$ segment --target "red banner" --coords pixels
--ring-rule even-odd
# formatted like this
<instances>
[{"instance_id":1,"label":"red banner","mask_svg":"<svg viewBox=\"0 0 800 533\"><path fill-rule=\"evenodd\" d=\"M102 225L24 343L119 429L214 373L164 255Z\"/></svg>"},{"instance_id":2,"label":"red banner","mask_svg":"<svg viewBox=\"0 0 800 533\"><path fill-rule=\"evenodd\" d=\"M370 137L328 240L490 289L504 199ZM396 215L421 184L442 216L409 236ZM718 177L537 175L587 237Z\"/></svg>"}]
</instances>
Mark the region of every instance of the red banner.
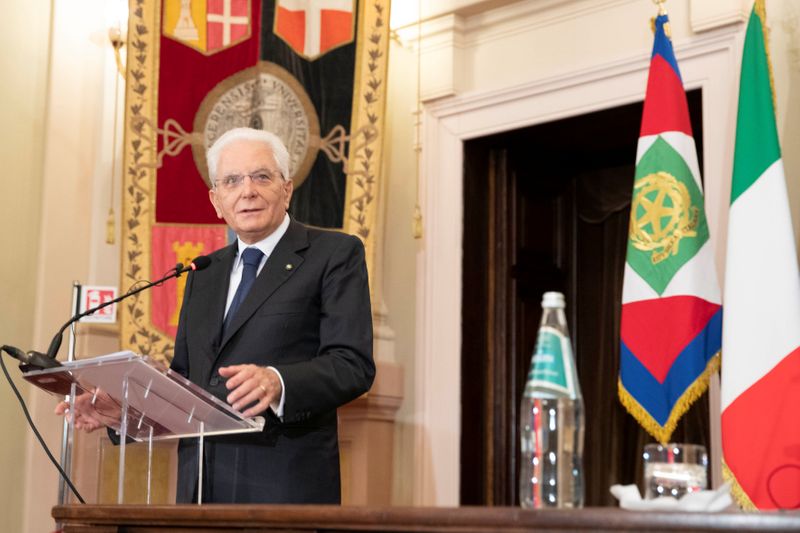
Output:
<instances>
[{"instance_id":1,"label":"red banner","mask_svg":"<svg viewBox=\"0 0 800 533\"><path fill-rule=\"evenodd\" d=\"M185 265L191 262L195 257L208 254L224 246L227 238L226 226L187 226L157 225L152 228L151 245L152 243L151 270L153 277L160 277L164 275L178 263ZM176 280L170 280L160 287L151 291L151 321L154 326L171 337L175 337L186 277L182 276Z\"/></svg>"},{"instance_id":2,"label":"red banner","mask_svg":"<svg viewBox=\"0 0 800 533\"><path fill-rule=\"evenodd\" d=\"M260 4L258 0L212 0L193 2L187 16L184 3L177 0L165 0L162 7L162 30L160 42L158 100L158 126L164 130L181 129L185 132L192 132L198 110L203 99L222 80L256 63L259 56ZM156 223L220 223L208 199L208 186L199 172L191 150L183 149L176 155L163 158L162 166L157 170L156 191ZM162 137L159 146L160 153L165 148Z\"/></svg>"}]
</instances>

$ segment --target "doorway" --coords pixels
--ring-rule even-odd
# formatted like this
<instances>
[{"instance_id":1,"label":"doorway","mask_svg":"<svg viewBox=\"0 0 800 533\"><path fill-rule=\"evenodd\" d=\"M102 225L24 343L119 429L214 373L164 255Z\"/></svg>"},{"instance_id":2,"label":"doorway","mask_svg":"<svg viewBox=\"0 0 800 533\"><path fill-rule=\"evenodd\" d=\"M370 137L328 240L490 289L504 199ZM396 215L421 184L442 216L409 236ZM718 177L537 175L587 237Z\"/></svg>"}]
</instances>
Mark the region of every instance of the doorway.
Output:
<instances>
[{"instance_id":1,"label":"doorway","mask_svg":"<svg viewBox=\"0 0 800 533\"><path fill-rule=\"evenodd\" d=\"M631 195L642 107L639 102L464 142L464 205L461 362L460 504L465 505L518 505L517 475L519 456L518 411L540 317L542 292L556 290L566 294L567 315L585 406L584 474L587 506L616 505L607 489L614 483L635 483L641 479L641 451L644 443L653 441L617 401L621 296ZM708 402L705 394L680 421L673 440L709 445ZM699 89L687 93L700 166L702 162L702 95Z\"/></svg>"}]
</instances>

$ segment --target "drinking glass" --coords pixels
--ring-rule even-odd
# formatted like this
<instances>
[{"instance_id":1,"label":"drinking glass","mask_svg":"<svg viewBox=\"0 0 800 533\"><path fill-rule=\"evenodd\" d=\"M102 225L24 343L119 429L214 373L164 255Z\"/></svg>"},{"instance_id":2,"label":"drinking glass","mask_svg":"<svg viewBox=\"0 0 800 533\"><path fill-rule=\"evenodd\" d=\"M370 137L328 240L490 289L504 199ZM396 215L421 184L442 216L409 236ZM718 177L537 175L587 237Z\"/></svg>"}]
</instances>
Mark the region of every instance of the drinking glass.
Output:
<instances>
[{"instance_id":1,"label":"drinking glass","mask_svg":"<svg viewBox=\"0 0 800 533\"><path fill-rule=\"evenodd\" d=\"M671 496L678 499L686 494L703 490L707 488L708 456L705 447L701 445L689 444L669 443L664 445L655 443L645 445L643 454L644 462L644 477L645 499L651 499L663 496Z\"/></svg>"}]
</instances>

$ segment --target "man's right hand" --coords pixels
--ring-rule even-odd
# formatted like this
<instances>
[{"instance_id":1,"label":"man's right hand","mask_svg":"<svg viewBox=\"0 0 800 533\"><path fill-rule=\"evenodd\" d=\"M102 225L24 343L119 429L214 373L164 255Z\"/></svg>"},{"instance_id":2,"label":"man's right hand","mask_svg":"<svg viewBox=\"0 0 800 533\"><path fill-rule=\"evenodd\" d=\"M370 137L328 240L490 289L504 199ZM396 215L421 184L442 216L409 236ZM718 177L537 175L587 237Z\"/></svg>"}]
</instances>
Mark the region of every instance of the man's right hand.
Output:
<instances>
[{"instance_id":1,"label":"man's right hand","mask_svg":"<svg viewBox=\"0 0 800 533\"><path fill-rule=\"evenodd\" d=\"M84 392L76 396L72 412L68 401L63 401L58 403L55 409L55 414L62 415L74 420L75 427L88 433L107 426L119 427L121 411L117 403L106 393L98 390L96 393Z\"/></svg>"}]
</instances>

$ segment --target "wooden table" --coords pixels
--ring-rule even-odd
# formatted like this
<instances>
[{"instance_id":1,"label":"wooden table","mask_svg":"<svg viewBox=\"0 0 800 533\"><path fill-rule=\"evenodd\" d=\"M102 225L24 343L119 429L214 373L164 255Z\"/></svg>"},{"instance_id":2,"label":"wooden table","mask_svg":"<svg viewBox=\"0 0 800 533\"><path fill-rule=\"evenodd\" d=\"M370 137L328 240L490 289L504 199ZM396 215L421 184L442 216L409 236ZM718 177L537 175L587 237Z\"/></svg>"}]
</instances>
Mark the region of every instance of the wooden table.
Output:
<instances>
[{"instance_id":1,"label":"wooden table","mask_svg":"<svg viewBox=\"0 0 800 533\"><path fill-rule=\"evenodd\" d=\"M114 532L219 532L223 531L260 532L323 532L346 531L377 532L466 532L579 531L800 531L800 513L693 513L631 512L613 508L589 508L578 510L558 510L532 511L506 507L476 507L442 508L306 506L270 505L177 505L165 506L119 505L69 505L53 507L52 516L63 525L65 533Z\"/></svg>"}]
</instances>

